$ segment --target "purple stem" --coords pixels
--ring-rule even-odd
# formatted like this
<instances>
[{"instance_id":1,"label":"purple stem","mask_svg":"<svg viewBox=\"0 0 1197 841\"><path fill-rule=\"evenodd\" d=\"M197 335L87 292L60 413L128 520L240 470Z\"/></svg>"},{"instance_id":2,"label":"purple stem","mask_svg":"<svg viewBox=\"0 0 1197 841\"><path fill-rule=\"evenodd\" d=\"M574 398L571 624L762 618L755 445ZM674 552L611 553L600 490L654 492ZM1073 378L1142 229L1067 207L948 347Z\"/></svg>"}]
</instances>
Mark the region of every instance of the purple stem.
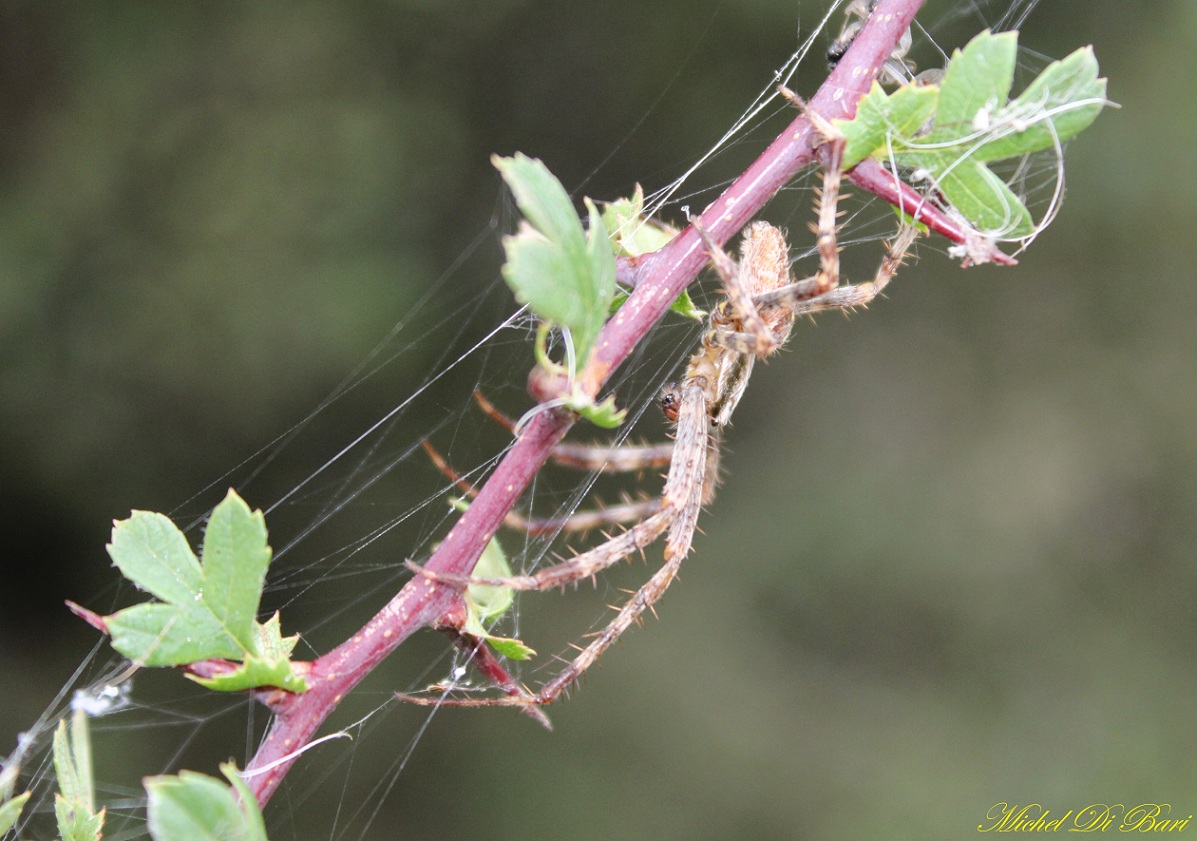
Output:
<instances>
[{"instance_id":1,"label":"purple stem","mask_svg":"<svg viewBox=\"0 0 1197 841\"><path fill-rule=\"evenodd\" d=\"M249 786L262 805L275 791L301 750L348 692L415 630L435 624L441 616L460 607L460 594L417 575L357 633L312 664L308 692L286 698L273 706L276 714L267 735L247 767ZM576 419L570 412L546 409L529 424L425 566L432 572L467 575L507 514ZM604 327L582 378L582 385L592 397L707 262L706 251L692 226L636 267L636 287L627 301ZM725 242L752 219L780 188L812 161L811 130L805 117L799 116L702 216L703 225L718 242ZM852 45L809 104L827 119L852 116L858 101L893 52L924 0L882 0Z\"/></svg>"}]
</instances>

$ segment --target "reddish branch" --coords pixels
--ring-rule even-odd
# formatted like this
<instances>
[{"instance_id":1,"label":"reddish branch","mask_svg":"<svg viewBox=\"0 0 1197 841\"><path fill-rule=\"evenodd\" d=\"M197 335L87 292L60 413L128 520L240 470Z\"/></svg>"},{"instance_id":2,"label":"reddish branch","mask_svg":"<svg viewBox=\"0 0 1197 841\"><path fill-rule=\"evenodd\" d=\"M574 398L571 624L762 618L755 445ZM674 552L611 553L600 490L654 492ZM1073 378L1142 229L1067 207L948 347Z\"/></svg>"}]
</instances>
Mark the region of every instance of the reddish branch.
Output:
<instances>
[{"instance_id":1,"label":"reddish branch","mask_svg":"<svg viewBox=\"0 0 1197 841\"><path fill-rule=\"evenodd\" d=\"M417 575L355 635L311 664L310 690L303 695L289 695L271 704L276 716L260 748L247 767L250 787L263 805L275 791L302 748L349 691L415 630L442 624L442 618L461 609L459 593ZM467 576L507 514L577 418L569 411L545 410L529 424L425 566L430 572ZM597 396L605 382L707 262L706 251L694 229L690 227L658 252L642 258L634 268L635 290L604 328L581 381L590 396ZM799 116L701 217L702 225L721 244L745 226L784 185L813 160L812 131L805 117ZM826 118L849 118L910 25L923 0L882 0L852 46L808 104ZM927 204L920 205L920 218L955 241L962 241L965 233ZM878 166L865 188L897 198L895 179ZM908 208L918 203L917 193L903 192ZM540 382L537 399L552 396Z\"/></svg>"}]
</instances>

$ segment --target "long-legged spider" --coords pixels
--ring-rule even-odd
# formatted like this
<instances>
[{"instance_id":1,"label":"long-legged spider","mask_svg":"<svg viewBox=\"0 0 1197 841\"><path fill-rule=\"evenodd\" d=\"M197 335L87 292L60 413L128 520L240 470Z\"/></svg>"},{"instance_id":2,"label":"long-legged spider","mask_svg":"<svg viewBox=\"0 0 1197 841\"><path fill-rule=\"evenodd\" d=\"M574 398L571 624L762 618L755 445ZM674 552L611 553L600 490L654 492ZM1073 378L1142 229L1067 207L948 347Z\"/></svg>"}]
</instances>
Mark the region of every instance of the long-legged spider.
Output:
<instances>
[{"instance_id":1,"label":"long-legged spider","mask_svg":"<svg viewBox=\"0 0 1197 841\"><path fill-rule=\"evenodd\" d=\"M836 224L844 138L812 112L811 118L829 146L817 208L816 243L821 263L817 274L795 282L789 271L788 247L781 231L765 222L752 223L743 233L738 264L694 221L724 287L725 299L713 309L700 349L691 356L683 380L664 389L661 407L677 427L663 492L659 500L618 515L605 511L605 522L635 522L626 531L571 559L529 575L490 579L436 574L410 563L417 572L443 584L458 587L480 584L524 590L545 590L590 578L667 534L663 566L619 609L616 616L563 669L536 693L510 693L502 697L462 699L404 697L417 702L468 706L549 704L573 683L647 610L651 609L671 583L690 548L700 509L712 500L717 482L721 436L742 396L756 359L771 356L787 341L795 316L828 309L847 309L868 304L894 277L918 231L905 225L891 244L872 282L840 287ZM653 462L625 454L618 461L621 470L642 469ZM553 523L559 528L579 527L567 518ZM599 452L607 459L621 448L602 448ZM660 459L660 449L648 448L654 458Z\"/></svg>"}]
</instances>

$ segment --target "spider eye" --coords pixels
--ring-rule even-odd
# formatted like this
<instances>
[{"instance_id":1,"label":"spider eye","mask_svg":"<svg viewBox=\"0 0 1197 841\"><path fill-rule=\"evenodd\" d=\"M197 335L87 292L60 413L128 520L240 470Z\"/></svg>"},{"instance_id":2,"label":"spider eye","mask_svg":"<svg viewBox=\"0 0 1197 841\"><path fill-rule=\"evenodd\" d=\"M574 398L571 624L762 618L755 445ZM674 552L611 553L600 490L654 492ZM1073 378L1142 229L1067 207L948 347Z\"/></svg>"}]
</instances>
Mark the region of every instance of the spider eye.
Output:
<instances>
[{"instance_id":1,"label":"spider eye","mask_svg":"<svg viewBox=\"0 0 1197 841\"><path fill-rule=\"evenodd\" d=\"M675 383L665 387L660 397L660 404L662 412L669 421L676 423L679 413L681 400L680 391Z\"/></svg>"}]
</instances>

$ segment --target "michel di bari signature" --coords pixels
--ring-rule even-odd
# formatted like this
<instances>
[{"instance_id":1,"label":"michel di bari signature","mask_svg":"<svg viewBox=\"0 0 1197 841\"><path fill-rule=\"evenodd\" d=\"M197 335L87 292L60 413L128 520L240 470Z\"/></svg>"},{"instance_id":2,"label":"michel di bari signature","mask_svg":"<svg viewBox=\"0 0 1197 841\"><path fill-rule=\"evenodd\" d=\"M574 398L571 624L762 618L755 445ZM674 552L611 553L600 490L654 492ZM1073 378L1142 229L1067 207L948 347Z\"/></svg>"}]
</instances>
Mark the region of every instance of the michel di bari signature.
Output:
<instances>
[{"instance_id":1,"label":"michel di bari signature","mask_svg":"<svg viewBox=\"0 0 1197 841\"><path fill-rule=\"evenodd\" d=\"M1037 802L1025 805L998 802L991 807L985 816L985 821L977 826L979 832L1099 832L1110 830L1121 832L1182 832L1187 828L1193 816L1173 817L1171 803L1143 803L1129 807L1122 804L1092 804L1080 809L1070 809L1058 815Z\"/></svg>"}]
</instances>

